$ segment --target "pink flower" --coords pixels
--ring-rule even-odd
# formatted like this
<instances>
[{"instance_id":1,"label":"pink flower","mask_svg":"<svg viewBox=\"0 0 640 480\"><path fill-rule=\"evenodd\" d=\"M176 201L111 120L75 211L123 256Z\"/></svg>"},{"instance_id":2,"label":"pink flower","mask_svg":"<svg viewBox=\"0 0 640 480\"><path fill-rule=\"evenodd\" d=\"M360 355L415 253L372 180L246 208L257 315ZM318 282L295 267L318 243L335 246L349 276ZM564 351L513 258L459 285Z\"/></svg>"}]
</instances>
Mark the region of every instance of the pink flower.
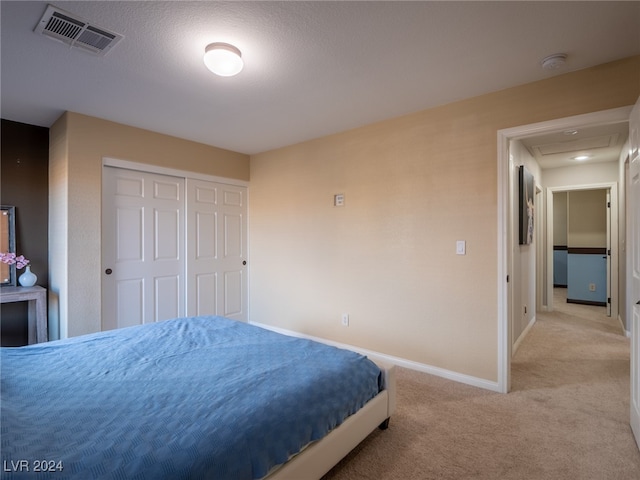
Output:
<instances>
[{"instance_id":1,"label":"pink flower","mask_svg":"<svg viewBox=\"0 0 640 480\"><path fill-rule=\"evenodd\" d=\"M15 264L17 269L21 269L28 265L31 262L22 255L18 256L13 252L6 253L0 253L0 262L11 265Z\"/></svg>"},{"instance_id":2,"label":"pink flower","mask_svg":"<svg viewBox=\"0 0 640 480\"><path fill-rule=\"evenodd\" d=\"M22 255L16 257L16 267L19 269L21 269L27 266L27 265L31 262L27 259Z\"/></svg>"}]
</instances>

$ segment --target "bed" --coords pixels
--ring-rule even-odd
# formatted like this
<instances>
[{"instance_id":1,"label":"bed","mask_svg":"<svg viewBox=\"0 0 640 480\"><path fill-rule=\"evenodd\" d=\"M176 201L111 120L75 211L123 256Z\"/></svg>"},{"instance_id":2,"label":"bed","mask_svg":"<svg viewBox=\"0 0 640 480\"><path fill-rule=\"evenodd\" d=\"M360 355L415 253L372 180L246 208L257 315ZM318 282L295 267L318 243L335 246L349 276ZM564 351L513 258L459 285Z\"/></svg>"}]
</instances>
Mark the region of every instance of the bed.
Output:
<instances>
[{"instance_id":1,"label":"bed","mask_svg":"<svg viewBox=\"0 0 640 480\"><path fill-rule=\"evenodd\" d=\"M378 426L385 427L395 407L394 367L380 366L358 353L304 339L296 338L220 317L207 316L177 319L22 347L1 349L1 430L3 478L108 479L304 479L319 478Z\"/></svg>"}]
</instances>

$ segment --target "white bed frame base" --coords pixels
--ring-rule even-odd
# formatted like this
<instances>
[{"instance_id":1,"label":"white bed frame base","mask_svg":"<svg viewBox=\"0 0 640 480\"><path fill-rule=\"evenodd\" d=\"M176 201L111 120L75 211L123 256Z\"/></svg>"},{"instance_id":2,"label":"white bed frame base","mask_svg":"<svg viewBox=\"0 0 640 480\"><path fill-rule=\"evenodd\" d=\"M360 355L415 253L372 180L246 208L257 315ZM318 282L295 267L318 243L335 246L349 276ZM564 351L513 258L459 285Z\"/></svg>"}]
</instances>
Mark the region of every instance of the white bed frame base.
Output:
<instances>
[{"instance_id":1,"label":"white bed frame base","mask_svg":"<svg viewBox=\"0 0 640 480\"><path fill-rule=\"evenodd\" d=\"M396 405L395 366L376 362L380 367L383 373L384 389L361 409L346 420L322 439L309 445L300 453L265 477L265 480L318 480L325 474L372 432L394 413Z\"/></svg>"}]
</instances>

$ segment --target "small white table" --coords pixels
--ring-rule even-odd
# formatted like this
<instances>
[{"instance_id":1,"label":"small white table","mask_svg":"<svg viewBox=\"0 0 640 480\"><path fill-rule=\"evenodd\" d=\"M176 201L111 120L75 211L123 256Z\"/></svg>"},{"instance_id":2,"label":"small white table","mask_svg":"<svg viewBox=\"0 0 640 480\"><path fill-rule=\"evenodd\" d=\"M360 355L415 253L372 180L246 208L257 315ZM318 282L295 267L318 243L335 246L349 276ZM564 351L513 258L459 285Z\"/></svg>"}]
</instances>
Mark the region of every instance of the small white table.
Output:
<instances>
[{"instance_id":1,"label":"small white table","mask_svg":"<svg viewBox=\"0 0 640 480\"><path fill-rule=\"evenodd\" d=\"M46 301L46 289L40 286L24 287L19 287L9 286L0 288L0 297L1 303L19 302L28 301L28 344L34 344L48 341L48 327Z\"/></svg>"}]
</instances>

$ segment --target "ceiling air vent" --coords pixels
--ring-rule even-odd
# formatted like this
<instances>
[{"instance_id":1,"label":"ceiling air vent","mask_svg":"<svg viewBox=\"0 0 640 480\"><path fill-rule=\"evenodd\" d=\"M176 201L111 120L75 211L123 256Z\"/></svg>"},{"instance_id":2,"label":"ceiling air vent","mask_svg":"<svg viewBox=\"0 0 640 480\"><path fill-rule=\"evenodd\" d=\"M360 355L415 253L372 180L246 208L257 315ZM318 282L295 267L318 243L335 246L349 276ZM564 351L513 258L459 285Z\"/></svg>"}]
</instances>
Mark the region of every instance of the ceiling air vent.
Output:
<instances>
[{"instance_id":1,"label":"ceiling air vent","mask_svg":"<svg viewBox=\"0 0 640 480\"><path fill-rule=\"evenodd\" d=\"M103 56L117 43L124 37L121 35L90 24L68 12L48 4L46 11L36 27L35 32L62 42L73 47L79 48L99 56Z\"/></svg>"}]
</instances>

